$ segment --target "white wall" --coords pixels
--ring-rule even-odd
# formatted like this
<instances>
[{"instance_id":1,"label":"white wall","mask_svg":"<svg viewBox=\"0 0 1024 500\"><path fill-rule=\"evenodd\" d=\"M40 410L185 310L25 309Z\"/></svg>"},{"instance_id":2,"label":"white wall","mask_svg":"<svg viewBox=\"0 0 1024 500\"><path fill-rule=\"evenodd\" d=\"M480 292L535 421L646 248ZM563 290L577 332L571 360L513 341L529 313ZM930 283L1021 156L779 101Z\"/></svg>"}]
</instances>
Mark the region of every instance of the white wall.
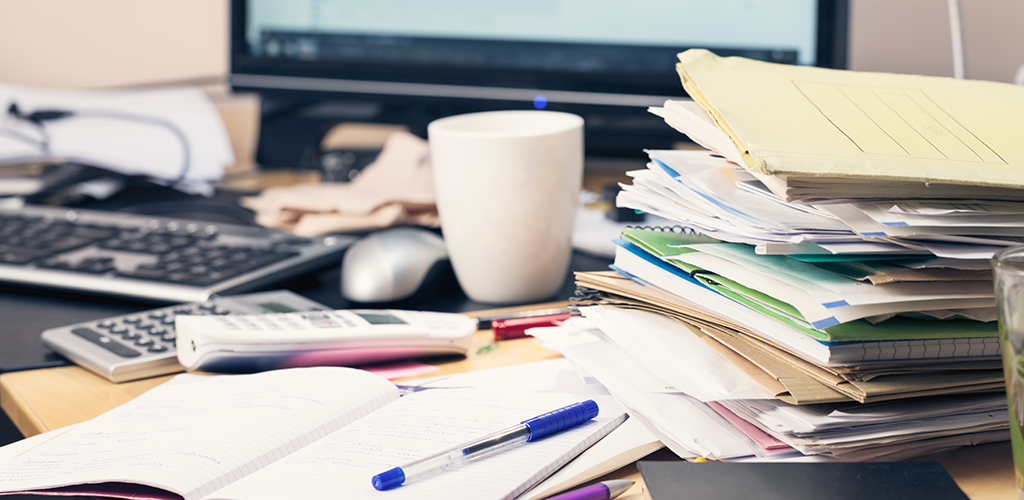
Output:
<instances>
[{"instance_id":1,"label":"white wall","mask_svg":"<svg viewBox=\"0 0 1024 500\"><path fill-rule=\"evenodd\" d=\"M228 69L228 0L0 0L0 82L63 87L108 87L208 78L223 78ZM946 0L851 0L851 38L849 60L851 69L939 75L953 75ZM962 0L967 77L1009 82L1024 59L1024 3L1020 0Z\"/></svg>"}]
</instances>

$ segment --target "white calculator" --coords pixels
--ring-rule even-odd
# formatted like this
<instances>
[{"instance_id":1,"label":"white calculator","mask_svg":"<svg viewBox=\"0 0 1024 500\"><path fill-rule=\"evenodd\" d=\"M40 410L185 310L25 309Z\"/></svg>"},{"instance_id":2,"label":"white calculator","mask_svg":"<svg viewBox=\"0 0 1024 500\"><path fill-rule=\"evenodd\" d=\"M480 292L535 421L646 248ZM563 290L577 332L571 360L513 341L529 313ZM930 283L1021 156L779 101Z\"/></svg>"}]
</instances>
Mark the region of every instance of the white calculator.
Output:
<instances>
[{"instance_id":1,"label":"white calculator","mask_svg":"<svg viewBox=\"0 0 1024 500\"><path fill-rule=\"evenodd\" d=\"M291 367L328 365L356 366L385 361L435 355L466 355L477 329L478 321L462 314L399 310L335 310L242 316L179 316L177 322L179 363L189 370L236 373L252 372Z\"/></svg>"},{"instance_id":2,"label":"white calculator","mask_svg":"<svg viewBox=\"0 0 1024 500\"><path fill-rule=\"evenodd\" d=\"M178 361L176 347L177 337L175 319L184 316L207 317L226 317L238 315L327 310L331 308L286 290L280 290L215 298L205 302L184 304L49 329L42 333L42 341L46 347L68 358L77 364L114 382L122 382L182 371L182 367Z\"/></svg>"}]
</instances>

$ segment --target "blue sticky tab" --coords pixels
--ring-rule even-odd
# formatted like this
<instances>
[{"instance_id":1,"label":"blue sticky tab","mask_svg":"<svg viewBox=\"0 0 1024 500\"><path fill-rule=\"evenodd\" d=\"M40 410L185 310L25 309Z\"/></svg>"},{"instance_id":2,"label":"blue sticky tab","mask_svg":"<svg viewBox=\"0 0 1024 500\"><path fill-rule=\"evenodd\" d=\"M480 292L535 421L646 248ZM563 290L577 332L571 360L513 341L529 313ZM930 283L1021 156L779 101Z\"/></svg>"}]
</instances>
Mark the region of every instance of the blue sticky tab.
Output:
<instances>
[{"instance_id":1,"label":"blue sticky tab","mask_svg":"<svg viewBox=\"0 0 1024 500\"><path fill-rule=\"evenodd\" d=\"M887 234L883 232L866 232L861 234L863 235L861 236L872 237L882 237L887 236Z\"/></svg>"},{"instance_id":2,"label":"blue sticky tab","mask_svg":"<svg viewBox=\"0 0 1024 500\"><path fill-rule=\"evenodd\" d=\"M883 223L883 225L888 226L909 226L909 224L905 222L899 221L901 222L887 222Z\"/></svg>"},{"instance_id":3,"label":"blue sticky tab","mask_svg":"<svg viewBox=\"0 0 1024 500\"><path fill-rule=\"evenodd\" d=\"M845 300L841 300L839 301L838 301L822 304L824 307L828 308L845 307L850 305Z\"/></svg>"},{"instance_id":4,"label":"blue sticky tab","mask_svg":"<svg viewBox=\"0 0 1024 500\"><path fill-rule=\"evenodd\" d=\"M822 330L829 327L834 326L839 324L838 319L837 321L834 317L831 317L812 323L812 325L815 329Z\"/></svg>"}]
</instances>

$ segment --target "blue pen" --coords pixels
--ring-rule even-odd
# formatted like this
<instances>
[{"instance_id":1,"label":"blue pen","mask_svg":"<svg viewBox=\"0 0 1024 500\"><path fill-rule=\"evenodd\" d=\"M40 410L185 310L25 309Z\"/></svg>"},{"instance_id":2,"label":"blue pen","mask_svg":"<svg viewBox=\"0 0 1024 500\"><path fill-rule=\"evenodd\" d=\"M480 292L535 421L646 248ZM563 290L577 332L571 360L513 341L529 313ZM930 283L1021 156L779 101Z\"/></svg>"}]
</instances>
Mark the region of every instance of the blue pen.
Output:
<instances>
[{"instance_id":1,"label":"blue pen","mask_svg":"<svg viewBox=\"0 0 1024 500\"><path fill-rule=\"evenodd\" d=\"M416 480L452 469L470 461L486 457L579 425L597 416L599 412L598 405L592 399L558 409L524 421L517 425L436 454L381 473L371 478L374 488L381 491L389 490Z\"/></svg>"}]
</instances>

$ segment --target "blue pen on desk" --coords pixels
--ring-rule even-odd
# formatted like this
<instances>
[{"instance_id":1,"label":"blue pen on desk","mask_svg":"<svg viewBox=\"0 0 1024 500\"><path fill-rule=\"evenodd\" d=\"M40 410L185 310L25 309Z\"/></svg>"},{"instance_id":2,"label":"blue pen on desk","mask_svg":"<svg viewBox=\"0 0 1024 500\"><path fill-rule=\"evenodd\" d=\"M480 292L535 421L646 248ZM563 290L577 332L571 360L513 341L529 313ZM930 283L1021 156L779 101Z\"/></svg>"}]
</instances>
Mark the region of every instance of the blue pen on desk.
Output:
<instances>
[{"instance_id":1,"label":"blue pen on desk","mask_svg":"<svg viewBox=\"0 0 1024 500\"><path fill-rule=\"evenodd\" d=\"M389 470L374 476L371 481L375 489L382 491L389 490L419 479L455 468L470 461L486 457L579 425L597 416L599 412L598 405L592 399L558 409L524 421L517 425L422 459Z\"/></svg>"}]
</instances>

